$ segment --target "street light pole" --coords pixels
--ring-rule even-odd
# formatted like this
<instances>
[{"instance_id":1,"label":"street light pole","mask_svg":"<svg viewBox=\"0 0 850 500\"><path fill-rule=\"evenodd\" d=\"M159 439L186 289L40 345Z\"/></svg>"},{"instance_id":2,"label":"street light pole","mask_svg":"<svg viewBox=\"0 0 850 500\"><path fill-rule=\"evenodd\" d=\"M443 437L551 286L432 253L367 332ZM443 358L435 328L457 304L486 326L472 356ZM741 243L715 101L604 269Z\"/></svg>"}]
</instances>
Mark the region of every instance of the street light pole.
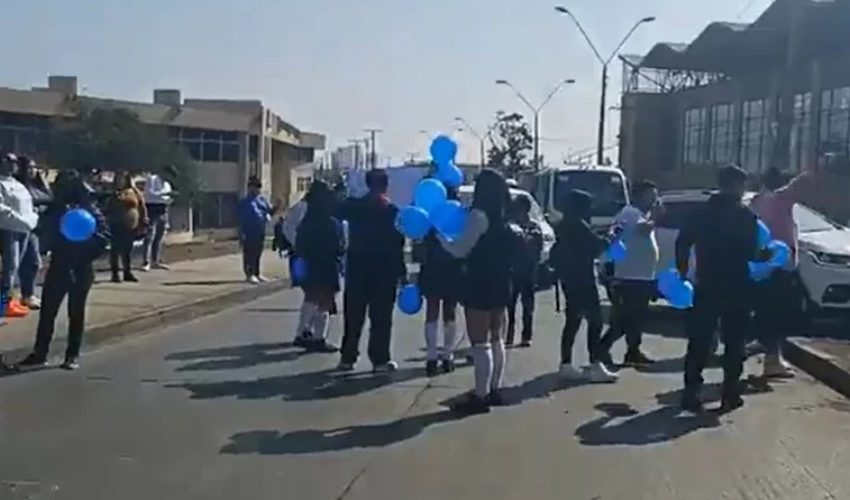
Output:
<instances>
[{"instance_id":1,"label":"street light pole","mask_svg":"<svg viewBox=\"0 0 850 500\"><path fill-rule=\"evenodd\" d=\"M657 17L651 16L645 17L636 22L623 38L608 58L603 58L598 50L581 24L571 11L565 7L556 5L555 10L560 13L566 15L572 20L602 66L602 74L600 104L600 114L598 128L597 159L597 163L601 165L604 161L604 147L606 119L606 109L608 78L608 69L611 62L625 44L639 27L644 24L650 23L655 21Z\"/></svg>"},{"instance_id":2,"label":"street light pole","mask_svg":"<svg viewBox=\"0 0 850 500\"><path fill-rule=\"evenodd\" d=\"M483 135L478 133L463 117L459 116L455 117L455 121L461 124L474 136L478 139L479 143L480 167L483 169L486 165L486 155L485 150L486 142L486 138L489 137L493 129L497 126L498 122L496 122L489 126Z\"/></svg>"},{"instance_id":3,"label":"street light pole","mask_svg":"<svg viewBox=\"0 0 850 500\"><path fill-rule=\"evenodd\" d=\"M376 134L383 132L381 129L373 128L368 128L363 131L370 134L371 150L371 169L375 170L376 166Z\"/></svg>"},{"instance_id":4,"label":"street light pole","mask_svg":"<svg viewBox=\"0 0 850 500\"><path fill-rule=\"evenodd\" d=\"M539 115L543 109L564 85L576 83L574 79L566 79L558 83L550 92L541 104L536 107L520 92L507 80L500 79L496 81L496 85L504 85L509 87L526 106L531 110L533 117L533 129L534 166L535 170L539 170L539 163L540 159L539 152L540 133L539 126Z\"/></svg>"}]
</instances>

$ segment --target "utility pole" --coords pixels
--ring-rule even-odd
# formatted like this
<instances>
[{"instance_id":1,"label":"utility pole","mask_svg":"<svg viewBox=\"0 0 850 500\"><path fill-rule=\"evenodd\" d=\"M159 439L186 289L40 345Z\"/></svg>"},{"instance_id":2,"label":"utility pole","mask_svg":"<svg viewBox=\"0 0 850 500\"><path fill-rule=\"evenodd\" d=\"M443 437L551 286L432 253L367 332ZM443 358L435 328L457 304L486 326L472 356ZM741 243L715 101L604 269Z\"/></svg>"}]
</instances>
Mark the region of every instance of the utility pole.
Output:
<instances>
[{"instance_id":1,"label":"utility pole","mask_svg":"<svg viewBox=\"0 0 850 500\"><path fill-rule=\"evenodd\" d=\"M383 132L381 129L373 128L368 128L363 131L370 134L371 150L371 158L370 165L373 170L377 168L376 163L376 134Z\"/></svg>"}]
</instances>

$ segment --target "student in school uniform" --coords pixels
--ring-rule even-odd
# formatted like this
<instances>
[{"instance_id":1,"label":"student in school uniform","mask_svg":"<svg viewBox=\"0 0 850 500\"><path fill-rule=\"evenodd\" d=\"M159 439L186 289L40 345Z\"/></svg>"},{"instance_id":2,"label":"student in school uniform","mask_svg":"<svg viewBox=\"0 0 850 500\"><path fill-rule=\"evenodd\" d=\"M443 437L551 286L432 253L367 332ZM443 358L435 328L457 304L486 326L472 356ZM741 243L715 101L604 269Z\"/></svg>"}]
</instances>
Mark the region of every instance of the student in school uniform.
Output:
<instances>
[{"instance_id":1,"label":"student in school uniform","mask_svg":"<svg viewBox=\"0 0 850 500\"><path fill-rule=\"evenodd\" d=\"M543 248L543 235L539 224L530 218L531 202L528 196L523 194L516 197L512 204L512 221L522 231L522 245L517 264L512 275L512 298L508 308L508 324L506 345L511 346L514 342L516 323L516 309L517 301L521 299L522 307L522 316L521 347L530 347L533 333L533 319L535 307L535 295L537 284L538 269Z\"/></svg>"},{"instance_id":2,"label":"student in school uniform","mask_svg":"<svg viewBox=\"0 0 850 500\"><path fill-rule=\"evenodd\" d=\"M470 340L474 369L475 386L473 392L452 410L464 414L488 413L491 407L504 404L500 392L506 361L504 334L506 309L512 297L511 286L511 275L520 236L514 232L508 221L510 202L509 188L503 176L495 170L485 169L480 174L476 182L472 205L464 231L457 239L450 241L438 236L443 247L456 258L464 259L464 303L467 332Z\"/></svg>"},{"instance_id":3,"label":"student in school uniform","mask_svg":"<svg viewBox=\"0 0 850 500\"><path fill-rule=\"evenodd\" d=\"M461 298L463 265L462 261L454 257L443 248L438 239L436 231L432 230L426 237L422 243L423 260L419 275L419 285L426 302L426 318L424 328L426 348L426 373L429 378L437 375L441 366L443 372L448 373L454 371L454 352L456 341L456 310ZM441 353L438 346L439 322L442 307L443 348ZM457 199L456 190L448 189L449 199Z\"/></svg>"}]
</instances>

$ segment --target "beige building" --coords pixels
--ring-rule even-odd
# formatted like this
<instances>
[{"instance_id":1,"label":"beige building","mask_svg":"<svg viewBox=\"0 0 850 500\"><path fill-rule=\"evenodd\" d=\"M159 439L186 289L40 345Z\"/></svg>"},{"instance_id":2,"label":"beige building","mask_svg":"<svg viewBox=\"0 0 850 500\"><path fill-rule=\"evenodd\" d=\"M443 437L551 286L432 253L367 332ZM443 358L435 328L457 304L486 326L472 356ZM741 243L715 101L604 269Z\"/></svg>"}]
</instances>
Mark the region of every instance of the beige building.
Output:
<instances>
[{"instance_id":1,"label":"beige building","mask_svg":"<svg viewBox=\"0 0 850 500\"><path fill-rule=\"evenodd\" d=\"M185 148L189 155L199 163L201 192L190 207L175 207L172 211L174 228L190 232L234 227L236 222L236 206L250 175L261 177L267 196L288 206L300 198L312 179L315 151L325 149L325 139L323 135L300 130L277 115L259 100L183 99L180 90L155 89L151 103L123 101L78 95L76 77L50 76L47 87L24 90L0 87L0 147L46 160L48 134L54 118L72 117L81 104L91 106L120 107L134 112L144 123L165 127L174 141ZM97 166L108 170L109 165Z\"/></svg>"}]
</instances>

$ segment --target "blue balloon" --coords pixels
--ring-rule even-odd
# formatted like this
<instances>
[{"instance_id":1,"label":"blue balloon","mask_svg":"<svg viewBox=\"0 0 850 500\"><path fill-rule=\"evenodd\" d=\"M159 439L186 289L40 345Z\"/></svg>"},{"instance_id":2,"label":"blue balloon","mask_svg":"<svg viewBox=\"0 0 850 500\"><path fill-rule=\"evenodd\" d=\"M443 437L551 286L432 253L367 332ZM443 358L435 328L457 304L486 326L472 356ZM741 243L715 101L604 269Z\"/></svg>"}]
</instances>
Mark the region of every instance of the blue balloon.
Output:
<instances>
[{"instance_id":1,"label":"blue balloon","mask_svg":"<svg viewBox=\"0 0 850 500\"><path fill-rule=\"evenodd\" d=\"M429 213L438 206L444 203L447 199L447 191L443 183L436 179L430 178L422 179L418 184L414 192L414 204Z\"/></svg>"},{"instance_id":2,"label":"blue balloon","mask_svg":"<svg viewBox=\"0 0 850 500\"><path fill-rule=\"evenodd\" d=\"M431 213L431 221L436 230L445 237L450 240L457 238L463 231L465 227L467 218L467 211L459 201L455 200L450 200L435 208Z\"/></svg>"},{"instance_id":3,"label":"blue balloon","mask_svg":"<svg viewBox=\"0 0 850 500\"><path fill-rule=\"evenodd\" d=\"M83 209L78 208L70 210L63 215L60 222L60 230L64 237L73 242L82 242L88 240L94 233L96 229L96 221L91 213Z\"/></svg>"},{"instance_id":4,"label":"blue balloon","mask_svg":"<svg viewBox=\"0 0 850 500\"><path fill-rule=\"evenodd\" d=\"M770 262L750 262L748 264L750 276L753 281L760 282L769 279L773 272L775 267L770 264Z\"/></svg>"},{"instance_id":5,"label":"blue balloon","mask_svg":"<svg viewBox=\"0 0 850 500\"><path fill-rule=\"evenodd\" d=\"M625 244L622 240L616 239L618 240L613 241L606 251L606 255L610 261L616 263L622 261L626 257L627 249Z\"/></svg>"},{"instance_id":6,"label":"blue balloon","mask_svg":"<svg viewBox=\"0 0 850 500\"><path fill-rule=\"evenodd\" d=\"M437 178L449 187L458 187L462 185L464 181L464 175L461 169L453 164L445 164L438 167L436 174Z\"/></svg>"},{"instance_id":7,"label":"blue balloon","mask_svg":"<svg viewBox=\"0 0 850 500\"><path fill-rule=\"evenodd\" d=\"M431 227L428 213L423 208L412 206L407 206L399 212L398 225L405 236L414 240L419 240L425 237Z\"/></svg>"},{"instance_id":8,"label":"blue balloon","mask_svg":"<svg viewBox=\"0 0 850 500\"><path fill-rule=\"evenodd\" d=\"M422 297L418 286L414 284L409 284L402 288L399 293L397 303L400 310L404 313L410 315L415 315L422 309Z\"/></svg>"},{"instance_id":9,"label":"blue balloon","mask_svg":"<svg viewBox=\"0 0 850 500\"><path fill-rule=\"evenodd\" d=\"M458 150L458 147L455 141L449 137L444 135L438 135L432 142L430 146L430 153L433 161L439 166L448 164L454 161Z\"/></svg>"},{"instance_id":10,"label":"blue balloon","mask_svg":"<svg viewBox=\"0 0 850 500\"><path fill-rule=\"evenodd\" d=\"M679 275L677 270L672 268L660 272L657 277L658 290L662 295L666 295L665 290L667 290L674 285L675 282L679 279Z\"/></svg>"},{"instance_id":11,"label":"blue balloon","mask_svg":"<svg viewBox=\"0 0 850 500\"><path fill-rule=\"evenodd\" d=\"M296 283L300 283L304 281L307 277L308 269L306 261L300 257L295 257L292 266L292 277Z\"/></svg>"},{"instance_id":12,"label":"blue balloon","mask_svg":"<svg viewBox=\"0 0 850 500\"><path fill-rule=\"evenodd\" d=\"M763 221L759 219L757 222L758 229L757 230L757 234L758 248L763 249L767 248L772 239L771 231Z\"/></svg>"},{"instance_id":13,"label":"blue balloon","mask_svg":"<svg viewBox=\"0 0 850 500\"><path fill-rule=\"evenodd\" d=\"M773 240L768 246L768 248L771 252L771 257L768 263L775 268L783 268L790 262L791 256L791 248L785 243L778 240Z\"/></svg>"},{"instance_id":14,"label":"blue balloon","mask_svg":"<svg viewBox=\"0 0 850 500\"><path fill-rule=\"evenodd\" d=\"M693 285L688 281L681 278L676 270L663 271L658 277L658 287L659 291L666 299L671 306L677 309L687 309L693 307L694 293Z\"/></svg>"}]
</instances>

